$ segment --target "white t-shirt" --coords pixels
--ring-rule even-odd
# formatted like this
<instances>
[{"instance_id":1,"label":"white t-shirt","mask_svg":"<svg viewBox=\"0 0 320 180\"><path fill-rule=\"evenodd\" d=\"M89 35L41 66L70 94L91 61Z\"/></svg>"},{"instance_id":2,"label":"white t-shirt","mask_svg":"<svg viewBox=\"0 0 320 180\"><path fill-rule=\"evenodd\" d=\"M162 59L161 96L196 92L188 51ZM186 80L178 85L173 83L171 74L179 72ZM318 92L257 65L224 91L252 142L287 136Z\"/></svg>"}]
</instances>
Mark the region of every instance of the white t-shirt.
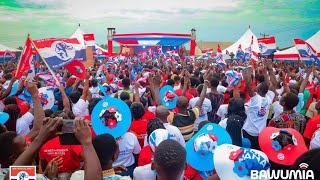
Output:
<instances>
[{"instance_id":1,"label":"white t-shirt","mask_svg":"<svg viewBox=\"0 0 320 180\"><path fill-rule=\"evenodd\" d=\"M34 118L34 116L29 112L28 112L23 115L23 116L18 119L17 118L16 127L16 132L20 135L24 136L30 131L29 126L32 125Z\"/></svg>"},{"instance_id":2,"label":"white t-shirt","mask_svg":"<svg viewBox=\"0 0 320 180\"><path fill-rule=\"evenodd\" d=\"M218 109L216 114L220 117L221 117L221 120L223 120L226 116L228 112L228 104L222 104Z\"/></svg>"},{"instance_id":3,"label":"white t-shirt","mask_svg":"<svg viewBox=\"0 0 320 180\"><path fill-rule=\"evenodd\" d=\"M174 90L176 90L180 89L180 83L178 86L174 86Z\"/></svg>"},{"instance_id":4,"label":"white t-shirt","mask_svg":"<svg viewBox=\"0 0 320 180\"><path fill-rule=\"evenodd\" d=\"M219 123L219 125L225 129L226 129L227 125L227 122L228 118L226 118L222 119Z\"/></svg>"},{"instance_id":5,"label":"white t-shirt","mask_svg":"<svg viewBox=\"0 0 320 180\"><path fill-rule=\"evenodd\" d=\"M261 131L266 127L266 123L269 112L270 105L272 104L272 101L275 95L272 91L268 91L268 92L265 97L263 97L256 93L256 95L252 97L251 98L247 104L248 105L247 114L247 118L243 128L246 132L253 136L258 136Z\"/></svg>"},{"instance_id":6,"label":"white t-shirt","mask_svg":"<svg viewBox=\"0 0 320 180\"><path fill-rule=\"evenodd\" d=\"M91 91L92 97L93 98L100 98L99 91L100 91L99 87L93 87L89 88L90 93Z\"/></svg>"},{"instance_id":7,"label":"white t-shirt","mask_svg":"<svg viewBox=\"0 0 320 180\"><path fill-rule=\"evenodd\" d=\"M163 124L166 129L170 135L170 138L177 141L178 143L184 147L185 147L185 141L179 129L176 127L168 123L165 123Z\"/></svg>"},{"instance_id":8,"label":"white t-shirt","mask_svg":"<svg viewBox=\"0 0 320 180\"><path fill-rule=\"evenodd\" d=\"M140 166L135 168L133 174L133 179L136 180L147 180L145 179L151 180L155 180L156 178L156 172L154 172L151 168L151 164L146 164L148 165Z\"/></svg>"},{"instance_id":9,"label":"white t-shirt","mask_svg":"<svg viewBox=\"0 0 320 180\"><path fill-rule=\"evenodd\" d=\"M117 138L117 139L119 146L119 156L117 160L113 163L113 167L123 165L126 167L128 167L134 164L135 161L133 153L134 154L139 154L141 150L137 137L132 133L131 132L127 132L119 138Z\"/></svg>"},{"instance_id":10,"label":"white t-shirt","mask_svg":"<svg viewBox=\"0 0 320 180\"><path fill-rule=\"evenodd\" d=\"M209 99L205 98L201 108L199 116L195 124L195 126L194 130L197 131L198 131L198 127L200 122L205 121L209 120L208 119L207 113L212 111L211 101ZM189 102L189 107L190 109L194 108L196 104L199 99L199 97L194 97L196 98L192 98Z\"/></svg>"},{"instance_id":11,"label":"white t-shirt","mask_svg":"<svg viewBox=\"0 0 320 180\"><path fill-rule=\"evenodd\" d=\"M272 105L273 109L272 108L273 112L274 115L273 116L274 118L279 116L283 111L283 106L281 106L279 101L275 101Z\"/></svg>"},{"instance_id":12,"label":"white t-shirt","mask_svg":"<svg viewBox=\"0 0 320 180\"><path fill-rule=\"evenodd\" d=\"M217 87L217 91L220 93L225 93L226 92L228 88L225 87L221 85L218 85Z\"/></svg>"},{"instance_id":13,"label":"white t-shirt","mask_svg":"<svg viewBox=\"0 0 320 180\"><path fill-rule=\"evenodd\" d=\"M151 164L146 164L148 165L140 166L135 168L133 174L133 179L136 180L156 180L156 172L151 169ZM182 173L180 177L180 178L176 179L179 180L183 180L184 178L184 173Z\"/></svg>"},{"instance_id":14,"label":"white t-shirt","mask_svg":"<svg viewBox=\"0 0 320 180\"><path fill-rule=\"evenodd\" d=\"M76 117L84 117L90 114L89 113L88 107L89 103L88 101L84 101L84 100L80 98L77 103L73 104L72 109L73 112Z\"/></svg>"},{"instance_id":15,"label":"white t-shirt","mask_svg":"<svg viewBox=\"0 0 320 180\"><path fill-rule=\"evenodd\" d=\"M185 141L179 129L176 127L168 123L165 123L163 124L164 126L168 132L170 136L170 139L177 141L181 146L185 147ZM144 139L144 147L148 145L148 143L147 134Z\"/></svg>"}]
</instances>

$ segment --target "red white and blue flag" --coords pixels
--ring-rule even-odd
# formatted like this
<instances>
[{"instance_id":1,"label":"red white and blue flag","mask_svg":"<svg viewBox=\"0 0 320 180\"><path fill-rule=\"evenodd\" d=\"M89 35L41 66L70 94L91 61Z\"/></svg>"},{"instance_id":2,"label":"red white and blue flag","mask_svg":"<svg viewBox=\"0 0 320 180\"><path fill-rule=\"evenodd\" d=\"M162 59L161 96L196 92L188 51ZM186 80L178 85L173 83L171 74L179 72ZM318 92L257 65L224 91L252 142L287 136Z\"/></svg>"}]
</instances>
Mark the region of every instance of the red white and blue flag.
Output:
<instances>
[{"instance_id":1,"label":"red white and blue flag","mask_svg":"<svg viewBox=\"0 0 320 180\"><path fill-rule=\"evenodd\" d=\"M43 80L44 80L46 87L51 88L57 88L56 82L54 77L53 76L50 72L39 72L41 73L37 73L36 76L42 79ZM66 85L63 79L58 72L56 75L56 79L65 87L66 87Z\"/></svg>"},{"instance_id":2,"label":"red white and blue flag","mask_svg":"<svg viewBox=\"0 0 320 180\"><path fill-rule=\"evenodd\" d=\"M27 71L28 71L28 77L26 78L33 78L35 75L35 70L33 58L32 43L31 38L30 40L29 35L26 40L25 44L21 57L20 61L19 61L16 73L16 77L19 78L21 78L24 72Z\"/></svg>"},{"instance_id":3,"label":"red white and blue flag","mask_svg":"<svg viewBox=\"0 0 320 180\"><path fill-rule=\"evenodd\" d=\"M88 47L92 47L92 52L96 51L95 50L95 39L94 34L85 34L83 35L85 46Z\"/></svg>"},{"instance_id":4,"label":"red white and blue flag","mask_svg":"<svg viewBox=\"0 0 320 180\"><path fill-rule=\"evenodd\" d=\"M58 68L63 67L71 62L76 59L77 60L84 61L86 58L86 52L84 48L79 42L76 38L70 38L60 39L54 38L51 38L47 39L35 40L34 43L38 50L38 53L42 56L44 61L48 64L49 68L54 69Z\"/></svg>"},{"instance_id":5,"label":"red white and blue flag","mask_svg":"<svg viewBox=\"0 0 320 180\"><path fill-rule=\"evenodd\" d=\"M268 56L274 53L275 51L276 53L276 41L274 36L270 37L264 38L259 38L257 39L258 41L259 48L261 56Z\"/></svg>"},{"instance_id":6,"label":"red white and blue flag","mask_svg":"<svg viewBox=\"0 0 320 180\"><path fill-rule=\"evenodd\" d=\"M253 37L252 35L251 44L250 43L249 47L246 48L245 51L244 56L244 60L247 61L251 60L252 54L252 47L253 41Z\"/></svg>"},{"instance_id":7,"label":"red white and blue flag","mask_svg":"<svg viewBox=\"0 0 320 180\"><path fill-rule=\"evenodd\" d=\"M226 63L223 57L223 56L220 45L219 43L218 46L216 57L213 59L217 62L216 63L223 67L225 67Z\"/></svg>"},{"instance_id":8,"label":"red white and blue flag","mask_svg":"<svg viewBox=\"0 0 320 180\"><path fill-rule=\"evenodd\" d=\"M236 53L236 56L238 60L244 60L244 51L242 49L241 44L239 44L238 49Z\"/></svg>"},{"instance_id":9,"label":"red white and blue flag","mask_svg":"<svg viewBox=\"0 0 320 180\"><path fill-rule=\"evenodd\" d=\"M310 44L303 40L299 39L294 39L294 42L297 49L301 57L306 57L311 59L309 60L312 60L315 64L319 65L320 64L320 60L317 56L317 52L316 51Z\"/></svg>"}]
</instances>

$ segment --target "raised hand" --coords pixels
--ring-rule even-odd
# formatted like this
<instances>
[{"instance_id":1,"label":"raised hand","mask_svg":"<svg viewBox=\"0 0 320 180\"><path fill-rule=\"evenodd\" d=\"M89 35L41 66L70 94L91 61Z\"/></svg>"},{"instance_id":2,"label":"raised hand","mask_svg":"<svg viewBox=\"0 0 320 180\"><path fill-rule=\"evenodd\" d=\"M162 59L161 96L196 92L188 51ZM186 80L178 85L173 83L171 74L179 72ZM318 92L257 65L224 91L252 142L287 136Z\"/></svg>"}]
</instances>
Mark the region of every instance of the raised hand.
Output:
<instances>
[{"instance_id":1,"label":"raised hand","mask_svg":"<svg viewBox=\"0 0 320 180\"><path fill-rule=\"evenodd\" d=\"M30 78L28 78L24 83L24 85L32 97L33 96L37 96L39 93L36 83L30 81Z\"/></svg>"},{"instance_id":2,"label":"raised hand","mask_svg":"<svg viewBox=\"0 0 320 180\"><path fill-rule=\"evenodd\" d=\"M76 137L82 145L88 145L92 144L92 138L91 131L88 124L82 119L84 118L76 118L74 121L74 133Z\"/></svg>"}]
</instances>

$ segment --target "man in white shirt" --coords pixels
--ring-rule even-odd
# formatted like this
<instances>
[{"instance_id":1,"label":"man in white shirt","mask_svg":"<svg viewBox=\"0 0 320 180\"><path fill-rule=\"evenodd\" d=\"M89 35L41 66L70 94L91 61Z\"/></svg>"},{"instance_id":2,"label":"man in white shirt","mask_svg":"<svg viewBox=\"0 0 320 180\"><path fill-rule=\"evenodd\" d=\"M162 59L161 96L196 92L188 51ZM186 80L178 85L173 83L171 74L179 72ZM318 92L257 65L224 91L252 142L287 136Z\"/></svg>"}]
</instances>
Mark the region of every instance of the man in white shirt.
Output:
<instances>
[{"instance_id":1,"label":"man in white shirt","mask_svg":"<svg viewBox=\"0 0 320 180\"><path fill-rule=\"evenodd\" d=\"M263 69L263 74L265 78L265 82L258 84L256 88L257 92L254 92L252 88L252 68L250 65L247 70L246 81L247 92L248 91L251 98L247 104L248 105L247 112L247 118L245 123L243 127L243 136L251 141L251 148L256 149L260 149L258 141L258 137L261 131L265 128L267 124L267 120L269 112L269 109L272 103L275 93L269 90L269 86L275 86L271 84L269 78L267 74L267 69ZM270 64L268 64L269 74L272 81L276 82L274 73Z\"/></svg>"},{"instance_id":2,"label":"man in white shirt","mask_svg":"<svg viewBox=\"0 0 320 180\"><path fill-rule=\"evenodd\" d=\"M161 105L156 108L156 117L160 119L163 122L164 126L169 133L170 135L170 137L172 137L178 141L181 146L185 147L185 142L183 137L180 131L177 127L170 125L167 120L169 113L169 111L165 106Z\"/></svg>"},{"instance_id":3,"label":"man in white shirt","mask_svg":"<svg viewBox=\"0 0 320 180\"><path fill-rule=\"evenodd\" d=\"M91 82L92 87L90 87L89 91L91 92L92 96L92 98L100 98L99 92L100 90L98 86L98 81L96 79L92 79Z\"/></svg>"},{"instance_id":4,"label":"man in white shirt","mask_svg":"<svg viewBox=\"0 0 320 180\"><path fill-rule=\"evenodd\" d=\"M126 132L125 134L118 138L117 137L117 141L119 146L119 155L118 159L114 162L112 166L114 167L122 165L126 167L129 170L124 172L120 175L126 176L130 175L131 176L133 175L133 171L135 167L135 165L138 159L138 154L140 153L141 149L140 145L136 136L136 135L130 132Z\"/></svg>"},{"instance_id":5,"label":"man in white shirt","mask_svg":"<svg viewBox=\"0 0 320 180\"><path fill-rule=\"evenodd\" d=\"M71 92L69 96L73 104L72 107L72 111L76 117L83 117L89 115L89 112L88 107L89 103L88 100L90 100L92 98L88 99L88 97L92 95L89 92L89 77L88 75L84 81L84 87L82 92L82 96L81 94L78 90L78 85L80 84L76 82L74 85L75 86L73 92Z\"/></svg>"}]
</instances>

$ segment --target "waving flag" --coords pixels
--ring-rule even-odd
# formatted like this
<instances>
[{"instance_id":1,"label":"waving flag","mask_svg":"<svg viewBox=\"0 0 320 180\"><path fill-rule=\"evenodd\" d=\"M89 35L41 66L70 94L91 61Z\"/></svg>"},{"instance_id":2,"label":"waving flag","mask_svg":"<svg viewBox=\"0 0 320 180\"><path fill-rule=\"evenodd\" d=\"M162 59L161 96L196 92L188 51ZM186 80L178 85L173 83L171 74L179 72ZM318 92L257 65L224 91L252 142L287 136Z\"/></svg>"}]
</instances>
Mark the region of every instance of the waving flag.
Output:
<instances>
[{"instance_id":1,"label":"waving flag","mask_svg":"<svg viewBox=\"0 0 320 180\"><path fill-rule=\"evenodd\" d=\"M32 42L29 36L28 36L25 43L25 46L23 50L22 55L17 67L16 76L17 78L21 78L24 72L27 71L28 71L28 78L33 78L35 75L35 69L33 60L32 43Z\"/></svg>"},{"instance_id":2,"label":"waving flag","mask_svg":"<svg viewBox=\"0 0 320 180\"><path fill-rule=\"evenodd\" d=\"M252 35L251 44L249 45L250 46L245 49L244 58L245 61L249 61L251 59L252 55L252 47L253 41L253 37Z\"/></svg>"},{"instance_id":3,"label":"waving flag","mask_svg":"<svg viewBox=\"0 0 320 180\"><path fill-rule=\"evenodd\" d=\"M239 44L238 49L236 53L236 56L238 60L244 60L244 52L241 47L241 44Z\"/></svg>"},{"instance_id":4,"label":"waving flag","mask_svg":"<svg viewBox=\"0 0 320 180\"><path fill-rule=\"evenodd\" d=\"M270 37L264 38L258 38L258 43L261 56L268 56L274 53L275 51L276 53L276 41L274 36Z\"/></svg>"},{"instance_id":5,"label":"waving flag","mask_svg":"<svg viewBox=\"0 0 320 180\"><path fill-rule=\"evenodd\" d=\"M83 50L83 47L76 38L71 38L61 39L51 38L49 39L43 39L34 41L34 45L37 47L38 53L42 56L44 61L48 64L49 68L54 69L62 67L66 65L76 59L82 61L86 59L86 53L84 48Z\"/></svg>"},{"instance_id":6,"label":"waving flag","mask_svg":"<svg viewBox=\"0 0 320 180\"><path fill-rule=\"evenodd\" d=\"M65 66L66 69L72 74L81 79L85 79L86 74L86 70L84 64L81 62L77 60L75 60Z\"/></svg>"},{"instance_id":7,"label":"waving flag","mask_svg":"<svg viewBox=\"0 0 320 180\"><path fill-rule=\"evenodd\" d=\"M43 80L44 80L45 85L47 86L45 87L51 88L55 88L57 87L56 82L55 78L56 79L65 87L66 87L66 84L63 79L60 75L60 74L57 73L55 77L53 77L53 75L49 72L40 72L42 73L37 73L36 76L42 79Z\"/></svg>"},{"instance_id":8,"label":"waving flag","mask_svg":"<svg viewBox=\"0 0 320 180\"><path fill-rule=\"evenodd\" d=\"M223 56L220 45L219 43L218 46L216 57L213 59L217 62L216 63L223 67L227 66L226 65L226 63L223 57Z\"/></svg>"},{"instance_id":9,"label":"waving flag","mask_svg":"<svg viewBox=\"0 0 320 180\"><path fill-rule=\"evenodd\" d=\"M94 53L95 49L95 39L94 34L85 34L83 35L85 46L88 47L92 47L92 50Z\"/></svg>"},{"instance_id":10,"label":"waving flag","mask_svg":"<svg viewBox=\"0 0 320 180\"><path fill-rule=\"evenodd\" d=\"M297 49L301 57L306 57L311 59L309 60L312 60L315 64L319 65L320 64L320 60L317 56L317 53L315 49L309 44L303 40L299 39L294 39L294 42Z\"/></svg>"}]
</instances>

